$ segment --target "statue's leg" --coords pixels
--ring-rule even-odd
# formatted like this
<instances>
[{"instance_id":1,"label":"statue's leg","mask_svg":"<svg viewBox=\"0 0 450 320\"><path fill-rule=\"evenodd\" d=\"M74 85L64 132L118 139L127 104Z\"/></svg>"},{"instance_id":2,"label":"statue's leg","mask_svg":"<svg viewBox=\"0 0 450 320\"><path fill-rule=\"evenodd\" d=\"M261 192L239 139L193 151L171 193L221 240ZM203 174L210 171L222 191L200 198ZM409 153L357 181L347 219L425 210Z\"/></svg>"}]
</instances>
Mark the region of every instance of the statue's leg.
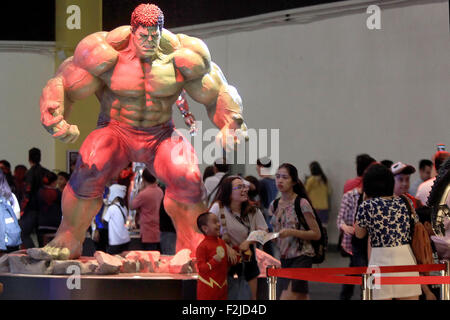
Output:
<instances>
[{"instance_id":1,"label":"statue's leg","mask_svg":"<svg viewBox=\"0 0 450 320\"><path fill-rule=\"evenodd\" d=\"M204 202L205 189L203 185L196 155L194 149L190 143L184 139L174 140L168 137L159 146L156 152L153 168L149 166L159 179L163 181L166 186L164 205L167 212L172 219L177 233L177 238L176 251L186 248L190 249L193 255L195 255L197 246L204 238L202 234L198 232L196 220L199 214L205 212L207 208Z\"/></svg>"},{"instance_id":2,"label":"statue's leg","mask_svg":"<svg viewBox=\"0 0 450 320\"><path fill-rule=\"evenodd\" d=\"M62 200L62 204L63 218L55 237L43 250L49 253L55 258L64 260L77 258L81 255L82 247L86 232L93 219L101 207L102 203L102 196L106 184L112 177L117 177L120 172L128 163L127 153L119 138L109 127L95 130L87 137L82 146L75 170L64 190Z\"/></svg>"},{"instance_id":3,"label":"statue's leg","mask_svg":"<svg viewBox=\"0 0 450 320\"><path fill-rule=\"evenodd\" d=\"M86 231L101 207L102 203L102 197L91 199L81 199L77 197L69 184L67 184L64 190L62 198L62 202L63 218L55 237L44 249L55 258L63 260L77 258L81 255L83 242L84 243Z\"/></svg>"}]
</instances>

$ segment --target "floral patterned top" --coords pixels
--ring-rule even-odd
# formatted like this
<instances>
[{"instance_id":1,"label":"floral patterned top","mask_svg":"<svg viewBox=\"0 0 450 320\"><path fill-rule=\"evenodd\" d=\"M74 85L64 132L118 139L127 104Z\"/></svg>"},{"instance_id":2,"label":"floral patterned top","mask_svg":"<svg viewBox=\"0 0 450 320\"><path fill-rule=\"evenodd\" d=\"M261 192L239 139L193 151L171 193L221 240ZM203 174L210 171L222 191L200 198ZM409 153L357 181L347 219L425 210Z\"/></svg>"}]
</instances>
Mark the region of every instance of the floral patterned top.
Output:
<instances>
[{"instance_id":1,"label":"floral patterned top","mask_svg":"<svg viewBox=\"0 0 450 320\"><path fill-rule=\"evenodd\" d=\"M366 228L369 235L372 247L394 247L409 244L411 239L410 226L411 213L409 211L405 202L399 197L393 197L385 198L377 197L362 202L358 209L356 216L356 223L362 228ZM408 198L411 206L414 205ZM416 222L417 216L414 217Z\"/></svg>"},{"instance_id":2,"label":"floral patterned top","mask_svg":"<svg viewBox=\"0 0 450 320\"><path fill-rule=\"evenodd\" d=\"M278 232L282 229L287 228L301 230L306 230L299 222L295 210L295 199L290 204L283 208L279 202L276 212L274 212L273 201L268 209L272 215L271 223L273 227L273 232ZM275 241L280 250L281 258L286 259L293 258L304 255L314 257L315 255L314 249L310 241L300 239L296 237L287 237L283 238L277 238ZM302 198L300 201L300 205L303 215L305 216L309 214L314 216L312 208L310 204L306 199Z\"/></svg>"}]
</instances>

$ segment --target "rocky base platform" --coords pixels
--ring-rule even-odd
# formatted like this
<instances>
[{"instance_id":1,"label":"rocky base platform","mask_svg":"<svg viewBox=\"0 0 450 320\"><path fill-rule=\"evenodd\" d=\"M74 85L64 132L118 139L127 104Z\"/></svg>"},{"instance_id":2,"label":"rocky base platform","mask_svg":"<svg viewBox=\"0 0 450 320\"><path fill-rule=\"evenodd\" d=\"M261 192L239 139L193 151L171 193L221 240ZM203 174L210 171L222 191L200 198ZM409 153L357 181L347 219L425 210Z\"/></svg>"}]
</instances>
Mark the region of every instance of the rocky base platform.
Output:
<instances>
[{"instance_id":1,"label":"rocky base platform","mask_svg":"<svg viewBox=\"0 0 450 320\"><path fill-rule=\"evenodd\" d=\"M95 252L94 257L81 257L76 260L53 260L39 249L29 249L8 254L0 257L0 282L3 286L3 293L0 293L0 300L149 300L196 300L197 275L196 261L190 257L190 251L186 249L179 252L174 256L165 256L156 251L131 251L118 255L113 256L100 251ZM267 291L266 287L265 270L268 265L280 265L279 261L264 252L257 249L256 254L261 274L258 283L262 293L259 299L268 299L265 295Z\"/></svg>"},{"instance_id":2,"label":"rocky base platform","mask_svg":"<svg viewBox=\"0 0 450 320\"><path fill-rule=\"evenodd\" d=\"M113 275L121 273L157 273L188 274L196 272L195 265L195 261L190 256L191 252L187 249L182 250L174 256L166 256L162 255L157 251L131 251L125 252L120 255L110 255L98 250L93 257L81 257L76 260L53 260L51 256L36 248L6 254L0 258L0 273L22 274L35 275L72 275L76 273L80 275Z\"/></svg>"}]
</instances>

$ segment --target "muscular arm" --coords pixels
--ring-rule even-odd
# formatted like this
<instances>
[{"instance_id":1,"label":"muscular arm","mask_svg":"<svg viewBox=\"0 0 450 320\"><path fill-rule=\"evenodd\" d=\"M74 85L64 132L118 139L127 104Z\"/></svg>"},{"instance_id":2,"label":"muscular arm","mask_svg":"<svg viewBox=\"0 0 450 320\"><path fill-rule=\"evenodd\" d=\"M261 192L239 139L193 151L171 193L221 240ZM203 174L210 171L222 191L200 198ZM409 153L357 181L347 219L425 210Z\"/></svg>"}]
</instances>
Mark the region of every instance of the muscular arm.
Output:
<instances>
[{"instance_id":1,"label":"muscular arm","mask_svg":"<svg viewBox=\"0 0 450 320\"><path fill-rule=\"evenodd\" d=\"M82 40L76 49L74 56L67 59L59 68L55 76L48 81L42 92L40 100L41 121L45 129L55 137L66 143L73 142L78 138L79 132L77 126L68 124L65 119L69 116L71 108L74 102L78 100L82 100L93 94L103 86L102 82L97 76L109 69L115 62L117 58L117 52L105 41L106 33L101 32L91 35Z\"/></svg>"},{"instance_id":2,"label":"muscular arm","mask_svg":"<svg viewBox=\"0 0 450 320\"><path fill-rule=\"evenodd\" d=\"M50 79L44 88L40 99L41 121L43 125L50 134L66 143L75 141L79 134L78 128L73 125L69 125L65 120L69 115L72 106L75 101L84 99L92 94L101 87L101 83L99 79L93 76L85 70L77 66L70 60L62 66L54 78Z\"/></svg>"},{"instance_id":3,"label":"muscular arm","mask_svg":"<svg viewBox=\"0 0 450 320\"><path fill-rule=\"evenodd\" d=\"M181 73L185 81L185 90L194 100L204 105L207 109L208 115L212 122L220 129L239 129L246 133L246 127L243 121L242 110L242 101L237 91L233 86L229 85L221 70L211 59L209 51L205 44L201 40L183 35L177 35L180 42L180 48L174 54L174 61L177 68Z\"/></svg>"}]
</instances>

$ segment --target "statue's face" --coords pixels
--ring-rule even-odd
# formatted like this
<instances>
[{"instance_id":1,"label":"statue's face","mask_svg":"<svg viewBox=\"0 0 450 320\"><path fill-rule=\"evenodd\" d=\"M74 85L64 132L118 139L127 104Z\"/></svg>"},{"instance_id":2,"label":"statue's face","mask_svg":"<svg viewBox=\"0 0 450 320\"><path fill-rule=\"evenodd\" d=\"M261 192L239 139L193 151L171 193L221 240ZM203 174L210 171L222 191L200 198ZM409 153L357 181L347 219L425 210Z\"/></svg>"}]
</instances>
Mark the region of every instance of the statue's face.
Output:
<instances>
[{"instance_id":1,"label":"statue's face","mask_svg":"<svg viewBox=\"0 0 450 320\"><path fill-rule=\"evenodd\" d=\"M155 55L157 49L159 45L161 37L161 33L160 29L156 26L147 27L139 26L135 31L133 35L133 42L135 46L138 57L143 58L149 58Z\"/></svg>"}]
</instances>

